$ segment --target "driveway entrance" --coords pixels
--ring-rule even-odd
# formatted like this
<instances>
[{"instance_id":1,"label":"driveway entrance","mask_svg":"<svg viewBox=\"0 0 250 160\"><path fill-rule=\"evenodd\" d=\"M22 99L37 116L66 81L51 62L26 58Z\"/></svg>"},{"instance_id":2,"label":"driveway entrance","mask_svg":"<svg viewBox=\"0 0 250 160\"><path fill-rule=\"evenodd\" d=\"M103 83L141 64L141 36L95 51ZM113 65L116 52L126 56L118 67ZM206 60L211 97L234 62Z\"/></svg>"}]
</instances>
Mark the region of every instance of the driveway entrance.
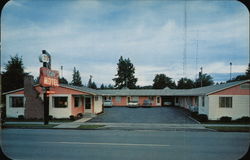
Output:
<instances>
[{"instance_id":1,"label":"driveway entrance","mask_svg":"<svg viewBox=\"0 0 250 160\"><path fill-rule=\"evenodd\" d=\"M112 123L161 123L182 124L196 124L197 122L192 119L187 115L179 108L173 107L165 107L145 108L137 108L117 107L114 107L110 108L105 108L103 114L97 116L88 122Z\"/></svg>"}]
</instances>

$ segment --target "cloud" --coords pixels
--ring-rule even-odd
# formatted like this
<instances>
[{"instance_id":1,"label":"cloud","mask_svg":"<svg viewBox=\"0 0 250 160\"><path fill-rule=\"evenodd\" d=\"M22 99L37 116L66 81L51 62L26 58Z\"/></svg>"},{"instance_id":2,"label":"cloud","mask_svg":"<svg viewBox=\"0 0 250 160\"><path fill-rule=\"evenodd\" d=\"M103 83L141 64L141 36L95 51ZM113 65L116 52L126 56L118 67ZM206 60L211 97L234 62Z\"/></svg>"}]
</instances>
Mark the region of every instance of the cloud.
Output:
<instances>
[{"instance_id":1,"label":"cloud","mask_svg":"<svg viewBox=\"0 0 250 160\"><path fill-rule=\"evenodd\" d=\"M31 7L25 6L25 11L26 15L22 17L22 21L18 20L20 14L15 14L11 12L15 5L9 6L3 15L2 36L2 53L5 54L3 61L7 61L8 55L12 55L17 53L23 56L24 63L28 70L34 74L37 74L35 66L39 66L38 57L42 50L46 49L53 57L52 66L59 69L62 64L65 69L65 76L68 80L71 79L74 66L79 69L83 77L84 83L87 83L90 74L94 76L94 80L98 83L113 83L112 79L116 73L116 64L120 56L131 59L136 68L136 75L138 78L138 84L143 85L152 84L154 75L162 72L176 81L183 76L183 72L184 34L183 3L162 1L141 3L140 1L133 1L125 2L121 7L120 2L113 3L98 1L83 1L79 0L71 3L62 3L55 5L66 12L56 12L52 6L46 6L46 4L39 6L35 6L35 3L29 3ZM244 11L238 11L236 6L224 9L223 5L213 2L208 3L195 1L188 3L187 54L186 76L193 79L197 73L197 68L202 66L207 73L226 73L230 61L234 63L233 71L244 72L244 67L247 63L249 42L249 25L248 14ZM197 38L199 43L197 62L196 61L196 42ZM39 22L36 17L29 16L28 13L38 15L42 18ZM40 11L46 7L50 16ZM228 9L234 9L233 15ZM220 16L215 15L220 12ZM198 31L198 38L196 33Z\"/></svg>"}]
</instances>

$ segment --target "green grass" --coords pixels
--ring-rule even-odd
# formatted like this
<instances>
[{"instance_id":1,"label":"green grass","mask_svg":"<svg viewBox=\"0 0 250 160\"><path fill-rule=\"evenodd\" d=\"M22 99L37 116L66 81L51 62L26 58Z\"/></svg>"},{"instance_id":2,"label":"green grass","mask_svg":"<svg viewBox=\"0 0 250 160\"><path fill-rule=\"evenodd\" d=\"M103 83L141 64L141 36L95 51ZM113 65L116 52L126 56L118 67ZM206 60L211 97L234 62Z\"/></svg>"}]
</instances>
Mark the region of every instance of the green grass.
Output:
<instances>
[{"instance_id":1,"label":"green grass","mask_svg":"<svg viewBox=\"0 0 250 160\"><path fill-rule=\"evenodd\" d=\"M40 124L5 124L1 127L4 128L20 128L24 129L25 128L29 129L36 128L53 128L53 127L57 125L55 124L50 124L46 125Z\"/></svg>"},{"instance_id":2,"label":"green grass","mask_svg":"<svg viewBox=\"0 0 250 160\"><path fill-rule=\"evenodd\" d=\"M81 125L77 128L80 129L95 129L106 126L104 125Z\"/></svg>"},{"instance_id":3,"label":"green grass","mask_svg":"<svg viewBox=\"0 0 250 160\"><path fill-rule=\"evenodd\" d=\"M223 126L208 126L205 128L212 129L213 129L220 132L250 132L250 127L239 127L241 126L237 127Z\"/></svg>"},{"instance_id":4,"label":"green grass","mask_svg":"<svg viewBox=\"0 0 250 160\"><path fill-rule=\"evenodd\" d=\"M45 120L39 119L24 119L12 118L8 118L4 121L9 122L42 122ZM50 122L72 122L74 121L69 119L63 118L61 119L54 119L48 121Z\"/></svg>"}]
</instances>

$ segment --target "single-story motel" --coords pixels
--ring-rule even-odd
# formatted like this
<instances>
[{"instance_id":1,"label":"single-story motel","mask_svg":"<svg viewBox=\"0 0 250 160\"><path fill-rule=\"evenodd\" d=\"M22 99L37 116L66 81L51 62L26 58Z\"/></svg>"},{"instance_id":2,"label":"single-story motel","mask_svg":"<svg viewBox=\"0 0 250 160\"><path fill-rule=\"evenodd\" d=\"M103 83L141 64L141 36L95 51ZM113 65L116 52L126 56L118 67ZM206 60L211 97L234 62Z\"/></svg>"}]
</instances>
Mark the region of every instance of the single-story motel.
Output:
<instances>
[{"instance_id":1,"label":"single-story motel","mask_svg":"<svg viewBox=\"0 0 250 160\"><path fill-rule=\"evenodd\" d=\"M246 116L250 117L250 80L243 81L239 81L223 84L209 86L191 89L172 89L168 88L162 89L121 89L97 90L84 87L78 87L70 85L61 84L57 87L49 89L54 93L49 95L49 114L56 118L69 118L70 114L76 116L80 113L85 114L85 113L98 114L103 112L103 101L107 99L111 99L113 103L113 106L127 106L129 101L138 101L139 104L142 104L144 100L149 99L151 102L153 107L169 105L182 107L193 111L197 111L198 113L207 115L209 120L217 120L224 116L232 117L233 120ZM6 97L6 117L18 117L20 114L25 116L27 108L27 94L25 94L25 86L24 88L4 93ZM32 85L37 93L37 98L43 99L43 93L42 88L38 85ZM36 103L33 102L32 109L36 111Z\"/></svg>"}]
</instances>

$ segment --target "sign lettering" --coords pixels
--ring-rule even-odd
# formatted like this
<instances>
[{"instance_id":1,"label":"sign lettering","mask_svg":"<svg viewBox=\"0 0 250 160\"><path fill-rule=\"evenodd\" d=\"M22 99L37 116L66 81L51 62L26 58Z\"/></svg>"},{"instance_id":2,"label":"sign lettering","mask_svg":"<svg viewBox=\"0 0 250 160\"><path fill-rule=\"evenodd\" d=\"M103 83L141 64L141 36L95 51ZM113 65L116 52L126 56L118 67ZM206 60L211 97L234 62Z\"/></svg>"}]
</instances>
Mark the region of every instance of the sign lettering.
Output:
<instances>
[{"instance_id":1,"label":"sign lettering","mask_svg":"<svg viewBox=\"0 0 250 160\"><path fill-rule=\"evenodd\" d=\"M39 81L41 86L46 87L58 87L59 85L59 72L55 70L51 70L45 67L41 67L40 70L40 79Z\"/></svg>"}]
</instances>

